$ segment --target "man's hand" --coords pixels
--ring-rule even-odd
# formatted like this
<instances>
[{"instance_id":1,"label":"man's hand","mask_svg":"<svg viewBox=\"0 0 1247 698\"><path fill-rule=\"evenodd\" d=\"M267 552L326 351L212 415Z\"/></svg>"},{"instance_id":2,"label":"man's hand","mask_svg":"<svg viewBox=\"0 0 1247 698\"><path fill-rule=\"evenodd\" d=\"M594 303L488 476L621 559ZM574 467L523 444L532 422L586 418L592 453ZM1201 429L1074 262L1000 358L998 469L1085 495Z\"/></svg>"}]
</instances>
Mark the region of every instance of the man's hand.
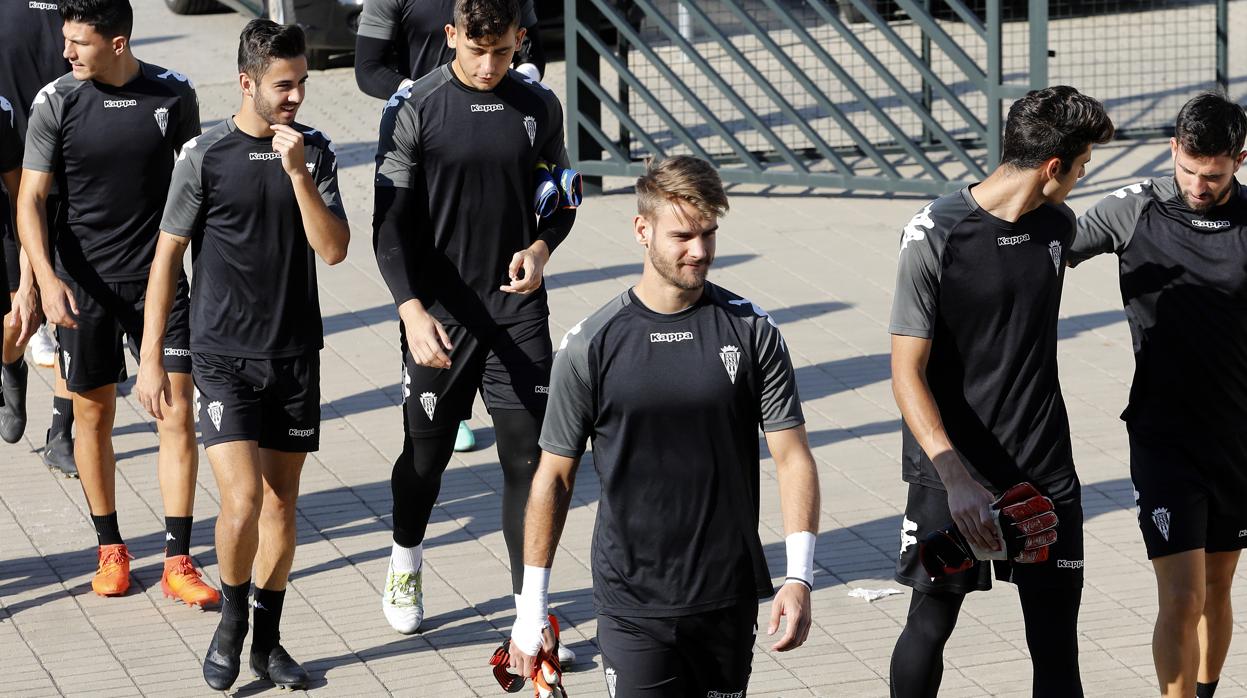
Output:
<instances>
[{"instance_id":1,"label":"man's hand","mask_svg":"<svg viewBox=\"0 0 1247 698\"><path fill-rule=\"evenodd\" d=\"M161 360L157 358L140 361L139 370L135 386L135 390L142 405L156 420L163 420L163 410L165 406L172 406L172 392L170 380Z\"/></svg>"},{"instance_id":2,"label":"man's hand","mask_svg":"<svg viewBox=\"0 0 1247 698\"><path fill-rule=\"evenodd\" d=\"M543 650L552 656L557 652L552 628L548 625L542 627L535 623L528 623L518 620L513 627L509 651L510 659L510 667L513 673L526 679L532 677L536 669L537 654Z\"/></svg>"},{"instance_id":3,"label":"man's hand","mask_svg":"<svg viewBox=\"0 0 1247 698\"><path fill-rule=\"evenodd\" d=\"M514 254L508 269L510 283L500 286L500 290L504 292L525 295L531 294L540 288L543 282L543 275L544 267L550 258L548 248L543 241L539 241L532 246ZM520 276L521 269L524 274Z\"/></svg>"},{"instance_id":4,"label":"man's hand","mask_svg":"<svg viewBox=\"0 0 1247 698\"><path fill-rule=\"evenodd\" d=\"M76 300L71 289L57 277L52 275L40 281L41 296L43 311L47 321L57 326L72 329L77 329L76 318L79 312Z\"/></svg>"},{"instance_id":5,"label":"man's hand","mask_svg":"<svg viewBox=\"0 0 1247 698\"><path fill-rule=\"evenodd\" d=\"M273 150L281 155L283 170L292 178L308 174L306 167L303 134L290 126L279 124L269 126L274 133L272 144Z\"/></svg>"},{"instance_id":6,"label":"man's hand","mask_svg":"<svg viewBox=\"0 0 1247 698\"><path fill-rule=\"evenodd\" d=\"M400 312L406 332L408 350L417 364L425 367L447 369L451 368L451 361L447 353L453 349L453 345L442 324L414 301L409 301L410 305L404 305Z\"/></svg>"},{"instance_id":7,"label":"man's hand","mask_svg":"<svg viewBox=\"0 0 1247 698\"><path fill-rule=\"evenodd\" d=\"M17 346L24 346L38 329L42 321L42 313L40 296L37 288L32 285L25 287L19 287L14 296L12 302L13 309L10 327L20 328L16 342Z\"/></svg>"},{"instance_id":8,"label":"man's hand","mask_svg":"<svg viewBox=\"0 0 1247 698\"><path fill-rule=\"evenodd\" d=\"M995 522L995 512L991 509L995 498L978 482L967 476L944 483L947 491L948 505L953 521L969 542L984 550L999 551L1002 542L998 540Z\"/></svg>"},{"instance_id":9,"label":"man's hand","mask_svg":"<svg viewBox=\"0 0 1247 698\"><path fill-rule=\"evenodd\" d=\"M781 617L787 617L785 631L782 637L771 647L772 651L781 652L792 650L800 646L806 641L812 622L810 589L804 584L796 581L783 584L773 600L767 634L773 636L780 628Z\"/></svg>"}]
</instances>

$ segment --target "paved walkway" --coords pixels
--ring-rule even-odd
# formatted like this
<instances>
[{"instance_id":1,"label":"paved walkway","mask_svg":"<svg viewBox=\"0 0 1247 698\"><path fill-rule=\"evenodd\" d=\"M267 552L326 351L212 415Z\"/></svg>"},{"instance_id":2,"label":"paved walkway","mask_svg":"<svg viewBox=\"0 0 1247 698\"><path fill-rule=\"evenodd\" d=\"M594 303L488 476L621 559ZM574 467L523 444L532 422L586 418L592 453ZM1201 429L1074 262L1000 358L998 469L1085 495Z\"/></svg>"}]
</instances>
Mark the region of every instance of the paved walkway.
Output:
<instances>
[{"instance_id":1,"label":"paved walkway","mask_svg":"<svg viewBox=\"0 0 1247 698\"><path fill-rule=\"evenodd\" d=\"M314 674L313 692L328 695L470 696L498 694L485 663L513 617L499 513L500 478L489 419L478 403L472 423L484 448L454 458L429 530L425 586L428 616L423 634L405 638L390 631L377 605L389 550L389 467L401 444L395 315L370 252L371 163L380 103L358 94L349 69L314 74L302 119L335 137L354 238L346 263L320 272L325 330L322 450L307 461L299 510L299 547L286 607L284 643ZM904 489L899 477L898 414L890 394L886 331L899 228L923 203L915 199L736 188L722 230L714 279L773 312L793 352L824 492L814 599L816 624L805 647L782 656L757 647L751 696L885 696L888 659L909 602L907 593L871 603L848 597L850 589L891 587ZM119 521L135 555L133 588L125 598L103 600L90 592L95 545L79 484L50 475L37 459L50 402L45 370L32 383L28 439L0 451L0 668L5 679L0 694L189 695L206 693L199 666L217 617L173 604L161 597L162 514L155 472L156 437L151 422L130 395L119 408L116 432ZM1155 606L1153 579L1134 520L1124 429L1116 417L1124 403L1133 362L1110 259L1099 259L1070 273L1062 312L1060 357L1087 517L1087 581L1080 628L1082 669L1088 695L1152 696L1150 637ZM631 240L632 197L622 192L597 197L583 207L575 233L559 251L548 270L555 337L637 278L641 253ZM948 649L944 696L1028 695L1030 670L1015 591L1003 584L993 593L972 595ZM190 73L197 83L205 122L226 118L238 103L231 58L242 21L233 15L175 19L153 0L139 2L137 51L142 58ZM604 696L589 595L588 548L599 488L591 467L583 468L555 569L551 598L569 643L582 659L565 681L573 697ZM1145 143L1099 151L1073 205L1080 211L1106 192L1169 167L1164 144ZM212 540L218 495L205 460L201 470L193 553L215 583L217 569ZM774 573L783 574L783 545L773 463L763 465L762 534ZM1232 647L1219 696L1247 694L1247 642ZM243 678L242 695L264 690Z\"/></svg>"}]
</instances>

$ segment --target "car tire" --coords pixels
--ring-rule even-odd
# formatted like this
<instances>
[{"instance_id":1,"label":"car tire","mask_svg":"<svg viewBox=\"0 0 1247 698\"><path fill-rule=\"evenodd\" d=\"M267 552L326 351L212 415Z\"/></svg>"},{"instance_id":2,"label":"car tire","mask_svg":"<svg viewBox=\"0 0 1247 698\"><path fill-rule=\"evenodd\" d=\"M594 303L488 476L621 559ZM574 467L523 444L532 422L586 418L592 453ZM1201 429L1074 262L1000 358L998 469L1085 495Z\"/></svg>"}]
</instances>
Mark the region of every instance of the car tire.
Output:
<instances>
[{"instance_id":1,"label":"car tire","mask_svg":"<svg viewBox=\"0 0 1247 698\"><path fill-rule=\"evenodd\" d=\"M214 0L164 0L167 8L175 14L184 15L205 14L226 11L226 8Z\"/></svg>"}]
</instances>

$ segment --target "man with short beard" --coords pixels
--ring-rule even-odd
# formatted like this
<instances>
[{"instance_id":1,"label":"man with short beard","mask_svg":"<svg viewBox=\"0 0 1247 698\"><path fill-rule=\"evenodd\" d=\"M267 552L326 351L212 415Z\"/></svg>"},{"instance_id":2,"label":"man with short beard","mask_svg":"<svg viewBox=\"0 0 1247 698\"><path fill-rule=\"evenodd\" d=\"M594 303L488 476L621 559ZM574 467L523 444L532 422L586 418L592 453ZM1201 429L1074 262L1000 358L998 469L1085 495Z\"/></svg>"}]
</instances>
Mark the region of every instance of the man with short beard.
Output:
<instances>
[{"instance_id":1,"label":"man with short beard","mask_svg":"<svg viewBox=\"0 0 1247 698\"><path fill-rule=\"evenodd\" d=\"M788 348L774 320L750 301L705 280L714 260L719 220L729 208L720 178L710 162L682 155L654 165L638 180L634 238L646 251L640 281L574 327L564 337L554 365L549 409L541 434L542 457L527 504L523 583L510 648L511 665L521 677L534 676L541 690L554 664L543 641L551 564L571 500L576 471L589 439L602 489L592 547L593 598L605 677L610 695L668 697L746 695L758 623L758 600L773 596L767 632L775 635L786 616L786 631L771 648L782 653L803 645L810 627L814 545L819 513L819 488ZM787 578L776 593L758 533L760 498L759 427L775 460L787 554Z\"/></svg>"},{"instance_id":2,"label":"man with short beard","mask_svg":"<svg viewBox=\"0 0 1247 698\"><path fill-rule=\"evenodd\" d=\"M405 443L392 472L394 538L381 606L391 628L406 635L417 631L423 619L423 541L460 421L467 418L479 390L493 421L503 478L502 527L511 565L512 592L518 594L521 585L524 505L540 453L537 443L546 404L552 355L543 273L550 256L571 231L576 209L566 207L538 221L533 203L539 163L567 168L562 108L553 91L507 67L522 36L519 0L458 0L448 38L455 51L455 59L393 95L382 113L375 182L374 245L380 270L399 310Z\"/></svg>"},{"instance_id":3,"label":"man with short beard","mask_svg":"<svg viewBox=\"0 0 1247 698\"><path fill-rule=\"evenodd\" d=\"M1161 691L1166 697L1213 696L1232 636L1231 586L1241 551L1247 542L1247 317L1247 193L1234 176L1244 161L1247 119L1241 106L1216 93L1204 93L1189 101L1179 113L1170 147L1175 174L1126 186L1105 197L1080 219L1070 258L1071 266L1098 254L1112 252L1119 256L1120 286L1133 339L1136 364L1129 403L1122 417L1129 431L1131 471L1140 529L1157 578L1159 609L1153 639L1153 654Z\"/></svg>"},{"instance_id":4,"label":"man with short beard","mask_svg":"<svg viewBox=\"0 0 1247 698\"><path fill-rule=\"evenodd\" d=\"M78 432L74 455L98 540L98 566L91 588L102 596L122 596L129 589L130 554L118 527L115 492L116 466L112 438L118 383L126 379L123 336L135 358L144 336L143 314L146 285L174 161L182 144L200 132L198 103L190 80L174 71L139 61L131 52L132 10L127 0L62 0L64 48L73 70L41 89L34 100L27 131L17 221L22 244L32 266L45 315L57 327L62 375L71 391ZM188 330L187 279L182 275L172 321L150 340L162 349L172 374L169 408L157 423L160 445L157 463L166 520L166 552L162 591L198 607L217 603L219 594L202 581L189 556L198 457L193 423ZM66 209L55 240L55 260L50 251L46 201L55 181Z\"/></svg>"},{"instance_id":5,"label":"man with short beard","mask_svg":"<svg viewBox=\"0 0 1247 698\"><path fill-rule=\"evenodd\" d=\"M146 337L158 337L166 325L185 251L194 239L190 345L204 446L220 491L221 510L217 521L216 540L222 589L221 618L204 660L203 676L212 689L229 690L240 672L242 644L248 630L248 596L255 571L254 616L250 663L253 674L282 688L306 688L308 675L280 644L280 619L296 541L295 515L301 470L308 454L319 447L319 352L323 347L323 329L319 306L315 255L332 266L345 259L350 233L339 192L334 149L326 134L295 122L308 79L303 30L257 18L244 27L237 52L242 103L237 113L186 144L175 167L148 287ZM136 392L144 407L159 419L166 407L170 384L156 342L144 341Z\"/></svg>"}]
</instances>

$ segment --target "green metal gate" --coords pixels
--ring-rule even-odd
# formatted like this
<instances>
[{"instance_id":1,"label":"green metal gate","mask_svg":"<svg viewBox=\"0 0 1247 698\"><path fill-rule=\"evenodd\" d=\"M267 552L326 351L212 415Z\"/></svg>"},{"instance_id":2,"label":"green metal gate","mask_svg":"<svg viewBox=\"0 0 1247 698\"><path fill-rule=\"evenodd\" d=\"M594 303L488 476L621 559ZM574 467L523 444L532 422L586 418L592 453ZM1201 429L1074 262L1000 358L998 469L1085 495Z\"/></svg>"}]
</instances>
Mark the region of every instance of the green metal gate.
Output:
<instances>
[{"instance_id":1,"label":"green metal gate","mask_svg":"<svg viewBox=\"0 0 1247 698\"><path fill-rule=\"evenodd\" d=\"M688 153L716 162L725 182L940 194L981 178L998 159L1003 115L1009 101L1049 82L1049 64L1059 71L1058 81L1079 86L1078 75L1068 76L1068 55L1075 55L1081 18L1068 23L1068 6L1086 7L1115 0L1029 0L565 0L569 155L588 176L635 176L643 171L646 157ZM1191 5L1223 10L1226 0L1138 0L1145 4ZM1215 68L1225 70L1221 51Z\"/></svg>"}]
</instances>

